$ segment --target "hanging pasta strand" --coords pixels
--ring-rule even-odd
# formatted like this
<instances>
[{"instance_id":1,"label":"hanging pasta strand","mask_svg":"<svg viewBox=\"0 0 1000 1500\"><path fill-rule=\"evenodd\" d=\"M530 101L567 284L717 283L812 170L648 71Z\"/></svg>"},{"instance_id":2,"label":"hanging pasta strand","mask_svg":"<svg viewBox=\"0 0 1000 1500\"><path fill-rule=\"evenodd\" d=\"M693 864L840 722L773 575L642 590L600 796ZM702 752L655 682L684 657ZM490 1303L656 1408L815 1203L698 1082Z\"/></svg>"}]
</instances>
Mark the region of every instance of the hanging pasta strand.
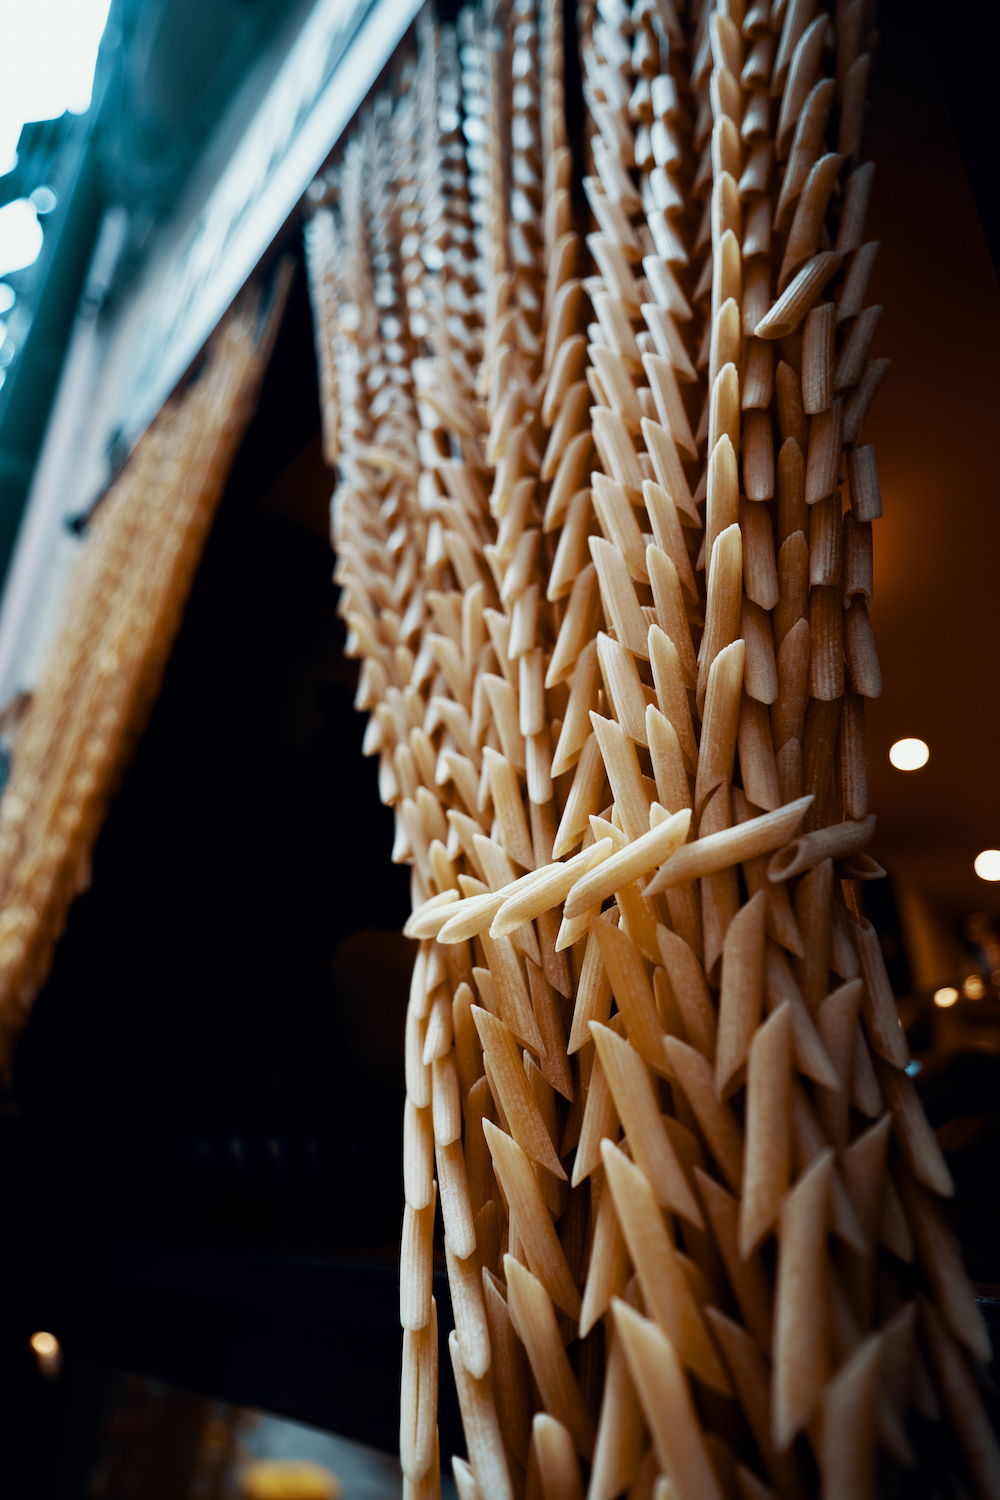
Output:
<instances>
[{"instance_id":1,"label":"hanging pasta strand","mask_svg":"<svg viewBox=\"0 0 1000 1500\"><path fill-rule=\"evenodd\" d=\"M949 1421L965 1454L961 1483L1000 1495L1000 1454L980 1394L991 1346L941 1207L954 1185L906 1070L910 1059L875 932L863 915L864 882L876 878L865 762L865 701L882 690L872 630L872 523L882 514L877 468L863 425L888 363L871 355L881 311L866 296L877 247L864 230L875 167L862 154L872 19L868 0L836 4L583 0L573 17L553 0L464 9L453 31L423 15L394 100L374 100L308 231L329 453L340 455L332 518L338 582L382 797L396 811L395 859L412 865L415 962L407 1021L401 1312L404 1329L401 1451L408 1495L438 1493L437 1340L432 1284L434 1217L439 1203L455 1326L448 1345L469 1454L453 1466L462 1500L500 1496L863 1497L879 1494L880 1476L918 1462L912 1412ZM570 139L567 110L570 20L579 45L583 131Z\"/></svg>"},{"instance_id":2,"label":"hanging pasta strand","mask_svg":"<svg viewBox=\"0 0 1000 1500\"><path fill-rule=\"evenodd\" d=\"M43 673L17 731L10 779L0 806L0 1060L9 1069L15 1041L48 974L74 898L89 886L91 855L107 813L154 704L214 515L256 398L280 322L290 282L290 265L281 263L267 316L257 330L257 296L246 297L213 338L199 377L161 411L95 509ZM330 441L337 427L335 386L328 389ZM329 283L324 305L332 319L336 305ZM316 265L326 264L325 248Z\"/></svg>"}]
</instances>

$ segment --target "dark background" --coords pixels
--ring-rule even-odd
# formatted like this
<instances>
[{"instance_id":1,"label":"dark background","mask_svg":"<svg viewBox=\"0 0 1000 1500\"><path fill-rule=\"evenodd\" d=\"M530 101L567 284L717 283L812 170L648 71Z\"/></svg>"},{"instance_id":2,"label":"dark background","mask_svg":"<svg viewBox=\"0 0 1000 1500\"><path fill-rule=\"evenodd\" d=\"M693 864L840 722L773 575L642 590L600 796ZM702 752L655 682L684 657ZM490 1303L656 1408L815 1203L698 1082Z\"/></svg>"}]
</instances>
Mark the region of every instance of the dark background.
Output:
<instances>
[{"instance_id":1,"label":"dark background","mask_svg":"<svg viewBox=\"0 0 1000 1500\"><path fill-rule=\"evenodd\" d=\"M357 666L345 659L327 530L333 478L320 459L317 384L299 225L285 243L300 263L260 401L227 486L151 721L94 852L92 888L75 902L51 975L18 1046L12 1088L0 1121L0 1177L5 1189L0 1244L0 1405L11 1417L3 1466L12 1494L27 1493L36 1452L66 1450L38 1493L81 1494L110 1365L142 1370L188 1388L287 1413L390 1448L396 1443L399 1340L396 1260L401 1210L402 1035L413 946L399 934L409 909L409 869L390 864L394 819L378 800L377 761L360 755L365 719L352 708ZM38 1327L58 1335L67 1360L57 1397L43 1392L27 1343ZM9 1470L22 1449L20 1482Z\"/></svg>"}]
</instances>

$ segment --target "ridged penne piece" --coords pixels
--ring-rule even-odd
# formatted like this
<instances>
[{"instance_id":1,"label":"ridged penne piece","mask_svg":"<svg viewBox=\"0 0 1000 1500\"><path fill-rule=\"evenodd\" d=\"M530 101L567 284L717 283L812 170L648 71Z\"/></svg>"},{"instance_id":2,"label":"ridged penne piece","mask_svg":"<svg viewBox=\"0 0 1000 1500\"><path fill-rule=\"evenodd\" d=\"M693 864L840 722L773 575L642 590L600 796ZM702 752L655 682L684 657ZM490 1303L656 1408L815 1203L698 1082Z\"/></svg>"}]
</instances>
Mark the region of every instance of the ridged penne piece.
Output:
<instances>
[{"instance_id":1,"label":"ridged penne piece","mask_svg":"<svg viewBox=\"0 0 1000 1500\"><path fill-rule=\"evenodd\" d=\"M908 1055L875 933L841 889L880 873L871 857L863 700L882 691L872 627L872 524L882 513L875 452L859 438L888 363L877 356L880 310L867 302L877 244L865 235L874 174L862 137L872 46L861 0L828 11L798 0L772 7L581 0L576 16L580 80L570 144L564 13L548 0L506 0L499 10L463 9L455 29L420 21L414 72L361 126L310 229L310 278L321 341L325 443L339 464L333 535L349 651L363 660L358 700L397 830L394 858L411 864L418 960L407 1023L404 1136L407 1485L432 1494L438 1470L428 1411L412 1398L430 1317L429 1240L434 1138L459 1336L451 1346L471 1461L455 1468L464 1495L578 1494L591 1456L590 1500L610 1500L637 1483L658 1496L870 1494L876 1442L887 1466L909 1460L907 1358L967 1448L972 1479L989 1495L997 1451L983 1424L972 1363L989 1352L936 1198L952 1191L948 1171L905 1070ZM927 1309L897 1312L898 1263L917 1262ZM756 1442L747 1449L707 1390L735 1392ZM468 1273L482 1265L482 1319ZM493 1379L482 1376L486 1319Z\"/></svg>"}]
</instances>

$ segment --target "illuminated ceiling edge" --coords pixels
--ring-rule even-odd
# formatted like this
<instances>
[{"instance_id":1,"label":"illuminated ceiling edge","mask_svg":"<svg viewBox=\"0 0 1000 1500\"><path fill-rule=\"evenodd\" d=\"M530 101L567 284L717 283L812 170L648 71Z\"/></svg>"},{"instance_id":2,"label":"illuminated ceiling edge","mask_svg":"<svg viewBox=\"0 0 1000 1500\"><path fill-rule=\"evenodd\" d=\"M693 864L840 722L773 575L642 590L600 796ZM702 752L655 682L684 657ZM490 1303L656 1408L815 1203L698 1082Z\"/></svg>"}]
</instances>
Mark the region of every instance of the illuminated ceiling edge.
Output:
<instances>
[{"instance_id":1,"label":"illuminated ceiling edge","mask_svg":"<svg viewBox=\"0 0 1000 1500\"><path fill-rule=\"evenodd\" d=\"M296 130L281 161L249 209L221 263L184 317L184 331L159 365L155 384L142 391L133 409L121 413L120 428L130 446L139 438L197 355L299 201L362 102L420 8L423 0L374 0L302 125ZM320 4L309 18L250 127L250 136L308 41L314 15L327 8ZM226 182L225 170L219 181L220 189Z\"/></svg>"}]
</instances>

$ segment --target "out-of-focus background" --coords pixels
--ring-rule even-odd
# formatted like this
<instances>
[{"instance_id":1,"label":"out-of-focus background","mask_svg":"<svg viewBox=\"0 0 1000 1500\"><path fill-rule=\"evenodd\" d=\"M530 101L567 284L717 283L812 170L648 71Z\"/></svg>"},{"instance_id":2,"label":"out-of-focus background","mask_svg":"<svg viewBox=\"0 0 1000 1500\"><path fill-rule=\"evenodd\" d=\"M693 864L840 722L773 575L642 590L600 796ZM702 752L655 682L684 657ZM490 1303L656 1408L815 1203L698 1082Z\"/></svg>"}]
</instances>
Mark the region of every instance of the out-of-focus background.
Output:
<instances>
[{"instance_id":1,"label":"out-of-focus background","mask_svg":"<svg viewBox=\"0 0 1000 1500\"><path fill-rule=\"evenodd\" d=\"M12 1087L0 1102L0 1409L5 1413L4 1486L14 1496L213 1496L242 1483L255 1458L311 1460L363 1500L402 1493L394 1449L399 1349L395 1255L401 1207L402 1024L412 952L399 931L408 909L407 871L391 864L392 817L379 805L374 761L365 760L331 571L314 349L300 244L307 187L414 18L414 0L111 0L38 0L0 5L0 770L25 697L34 687L90 511L249 276L290 255L298 268L257 411L237 456L151 720L95 851L91 887L76 903L15 1058ZM868 713L871 801L880 821L873 851L890 875L865 889L914 1055L916 1080L959 1185L952 1216L982 1297L1000 1297L1000 709L997 686L1000 519L993 452L1000 318L988 47L974 45L980 12L883 5L868 140L878 171L868 231L882 242L872 287L884 310L873 352L894 362L865 430L878 453L885 516L876 533L874 625L886 690ZM457 1414L443 1387L442 1449L456 1446Z\"/></svg>"}]
</instances>

